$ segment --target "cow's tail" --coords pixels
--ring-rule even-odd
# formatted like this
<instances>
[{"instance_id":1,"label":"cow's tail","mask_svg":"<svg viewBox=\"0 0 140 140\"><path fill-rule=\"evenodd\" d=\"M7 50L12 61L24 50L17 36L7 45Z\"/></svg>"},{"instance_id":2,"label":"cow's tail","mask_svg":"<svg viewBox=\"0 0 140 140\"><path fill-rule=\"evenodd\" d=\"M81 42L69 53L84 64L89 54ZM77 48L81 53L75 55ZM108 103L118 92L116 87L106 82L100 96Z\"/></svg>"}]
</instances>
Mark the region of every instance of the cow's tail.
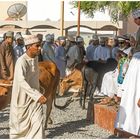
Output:
<instances>
[{"instance_id":1,"label":"cow's tail","mask_svg":"<svg viewBox=\"0 0 140 140\"><path fill-rule=\"evenodd\" d=\"M53 96L55 96L54 99L54 106L59 109L64 109L69 106L70 103L74 101L72 97L68 98L64 104L65 105L60 106L62 105L57 105L56 102L56 94ZM56 81L55 85L59 85L59 78L57 77L53 77L57 79L54 80ZM57 73L57 75L60 75L60 73ZM57 92L57 88L56 86L56 90Z\"/></svg>"}]
</instances>

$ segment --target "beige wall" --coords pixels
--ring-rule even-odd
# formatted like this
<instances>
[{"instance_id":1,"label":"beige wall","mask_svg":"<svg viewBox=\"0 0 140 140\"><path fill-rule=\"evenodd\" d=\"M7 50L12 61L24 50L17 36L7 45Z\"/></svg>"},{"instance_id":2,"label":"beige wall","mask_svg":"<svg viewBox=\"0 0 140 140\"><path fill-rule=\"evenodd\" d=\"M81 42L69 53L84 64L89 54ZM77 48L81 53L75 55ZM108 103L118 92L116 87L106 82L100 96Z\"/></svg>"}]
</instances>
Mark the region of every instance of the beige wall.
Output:
<instances>
[{"instance_id":1,"label":"beige wall","mask_svg":"<svg viewBox=\"0 0 140 140\"><path fill-rule=\"evenodd\" d=\"M6 1L2 0L4 1L0 1L0 21L2 21L8 18L7 11L7 10L9 7L10 6L16 3L22 3L26 5L27 7L27 1L25 0L20 0L12 1L8 0L10 1ZM123 34L129 33L133 33L137 31L138 27L134 22L132 17L131 15L129 19L128 17L128 21L124 21L123 25L120 24L119 26L120 30L119 29L118 35ZM55 32L58 36L60 33L60 31L56 29L57 30L51 29L53 30L49 29L47 29L42 33L45 34ZM69 22L71 21L65 23L66 28L70 26L72 26L72 25L74 22L73 21ZM93 28L97 26L93 25L96 23L94 22L90 22L89 21L88 26L94 27ZM44 25L50 25L46 23L48 22L38 22L39 25L43 24ZM30 21L30 23L28 20L28 25L29 23L28 27L31 24L33 25L38 23L34 23ZM25 20L27 20L27 13L22 19L26 22ZM103 23L99 22L99 24L97 21L96 25L105 24L105 22L101 22ZM80 23L84 25L87 24L87 22L84 24L84 20L83 22ZM53 23L52 21L52 23L54 26L55 28L56 24L57 23ZM19 26L23 24L20 24L20 21L17 22L19 22L18 24ZM34 33L32 34L37 33L35 32L31 30L31 32ZM108 25L109 23L109 25L112 24L107 22L106 24ZM57 28L59 28L59 25L57 25ZM26 27L24 27L20 26L23 28L28 28ZM77 22L74 23L77 24ZM8 23L10 22L9 20ZM24 22L23 25L25 24ZM5 30L7 29L2 29ZM5 24L7 24L6 22Z\"/></svg>"},{"instance_id":2,"label":"beige wall","mask_svg":"<svg viewBox=\"0 0 140 140\"><path fill-rule=\"evenodd\" d=\"M8 11L9 6L10 6L16 3L22 3L27 6L27 1L23 0L19 0L21 1L0 1L0 20L4 20L8 18L7 9ZM27 14L23 17L21 18L24 20L28 19L27 18Z\"/></svg>"}]
</instances>

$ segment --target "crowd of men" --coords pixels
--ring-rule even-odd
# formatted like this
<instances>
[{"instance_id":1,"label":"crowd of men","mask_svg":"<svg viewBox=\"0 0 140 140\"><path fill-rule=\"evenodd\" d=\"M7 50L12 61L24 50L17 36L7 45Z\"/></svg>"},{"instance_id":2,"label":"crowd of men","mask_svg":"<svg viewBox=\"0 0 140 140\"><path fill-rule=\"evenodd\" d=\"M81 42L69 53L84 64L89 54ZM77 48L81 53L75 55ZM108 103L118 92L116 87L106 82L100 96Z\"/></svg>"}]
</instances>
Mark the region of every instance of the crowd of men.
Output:
<instances>
[{"instance_id":1,"label":"crowd of men","mask_svg":"<svg viewBox=\"0 0 140 140\"><path fill-rule=\"evenodd\" d=\"M89 46L85 48L84 43L84 38L80 36L76 36L75 38L71 36L67 37L63 36L59 36L56 40L54 34L47 34L45 37L45 41L43 41L43 36L44 35L40 34L26 38L23 38L22 34L18 31L14 36L14 32L9 31L5 33L2 41L0 47L0 79L11 80L11 82L14 78L15 85L20 86L15 82L19 82L17 78L14 73L19 74L24 82L21 83L25 84L29 90L32 87L28 87L26 81L28 78L24 77L26 72L30 78L32 72L36 71L36 60L32 63L30 63L30 57L35 59L38 54L38 61L43 61L48 60L54 62L57 66L60 72L60 80L62 80L65 76L69 75L74 68L81 69L84 63L88 61L97 61L106 62L110 58L115 58L118 62L118 66L115 71L111 71L105 74L103 79L100 93L106 95L111 99L113 98L118 101L120 101L120 107L117 118L116 123L116 127L120 128L135 135L140 135L140 103L139 84L140 53L139 54L140 42L140 30L139 28L136 38L133 36L122 36L111 38L102 37L100 38L95 34L89 42ZM38 137L34 137L33 130L28 131L21 134L15 127L14 122L12 125L12 114L11 117L11 133L11 138L20 138L20 136L25 138L42 138L42 128L38 128L37 124L32 127L40 129L36 131L39 133ZM46 101L45 97L40 94L32 89L32 90L28 91L31 98L32 99L28 98L28 100L34 100L35 102L39 100L39 103L44 104ZM133 14L134 20L137 25L140 26L140 10L136 10ZM23 59L27 60L32 69L31 73L24 69L27 67ZM20 90L22 91L19 87L14 87L12 93L16 95L15 92ZM106 104L107 100L102 100L101 104ZM34 92L32 91L36 92L36 97L30 95ZM40 45L40 50L35 50L35 47L39 47ZM12 99L19 98L12 95ZM39 107L38 103L34 109ZM11 104L11 110L14 108ZM20 110L17 114L20 116ZM27 103L23 103L23 107ZM38 83L36 89L38 90ZM19 107L15 108L19 110ZM28 81L33 87L34 86Z\"/></svg>"}]
</instances>

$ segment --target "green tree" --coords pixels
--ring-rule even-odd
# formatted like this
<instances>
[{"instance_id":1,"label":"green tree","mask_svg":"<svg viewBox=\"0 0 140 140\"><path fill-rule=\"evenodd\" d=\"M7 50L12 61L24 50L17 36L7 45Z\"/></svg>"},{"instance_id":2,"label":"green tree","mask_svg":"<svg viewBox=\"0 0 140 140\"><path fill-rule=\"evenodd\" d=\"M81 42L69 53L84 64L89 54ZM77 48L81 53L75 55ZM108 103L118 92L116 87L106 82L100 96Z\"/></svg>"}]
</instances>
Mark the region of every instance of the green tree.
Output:
<instances>
[{"instance_id":1,"label":"green tree","mask_svg":"<svg viewBox=\"0 0 140 140\"><path fill-rule=\"evenodd\" d=\"M107 10L108 8L110 16L113 22L117 22L119 19L123 19L128 17L129 15L130 17L131 12L136 9L139 8L140 8L140 1L81 1L80 8L83 13L88 16L92 18L94 17L94 14L96 11L100 11L105 12L106 8ZM74 1L70 3L72 4L74 8L77 8L78 7L78 3L77 1Z\"/></svg>"}]
</instances>

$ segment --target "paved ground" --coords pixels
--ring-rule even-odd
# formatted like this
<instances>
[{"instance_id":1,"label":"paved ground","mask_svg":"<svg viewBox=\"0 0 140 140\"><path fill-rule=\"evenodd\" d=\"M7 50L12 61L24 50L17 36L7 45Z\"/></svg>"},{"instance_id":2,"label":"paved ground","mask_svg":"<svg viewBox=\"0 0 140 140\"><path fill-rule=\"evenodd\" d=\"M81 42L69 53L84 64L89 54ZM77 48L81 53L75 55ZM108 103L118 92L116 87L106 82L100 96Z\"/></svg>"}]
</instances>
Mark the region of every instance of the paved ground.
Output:
<instances>
[{"instance_id":1,"label":"paved ground","mask_svg":"<svg viewBox=\"0 0 140 140\"><path fill-rule=\"evenodd\" d=\"M9 105L7 108L2 110L1 112L0 110L0 139L2 139L7 138L5 139L9 138L9 124L8 126L9 120Z\"/></svg>"},{"instance_id":2,"label":"paved ground","mask_svg":"<svg viewBox=\"0 0 140 140\"><path fill-rule=\"evenodd\" d=\"M68 139L87 139L110 138L114 138L111 133L97 126L90 122L87 122L86 119L87 114L87 110L82 110L79 105L79 100L72 102L69 107L65 110L60 110L53 107L53 110L51 115L53 120L53 125L48 125L48 130L45 131L46 137L46 138L61 139L67 138ZM9 129L8 125L9 119L9 107L7 107L7 108L1 111L0 112L0 139L9 138ZM58 99L57 100L57 104L63 104L63 102L67 99L65 98L60 98ZM87 102L86 105L87 107Z\"/></svg>"}]
</instances>

